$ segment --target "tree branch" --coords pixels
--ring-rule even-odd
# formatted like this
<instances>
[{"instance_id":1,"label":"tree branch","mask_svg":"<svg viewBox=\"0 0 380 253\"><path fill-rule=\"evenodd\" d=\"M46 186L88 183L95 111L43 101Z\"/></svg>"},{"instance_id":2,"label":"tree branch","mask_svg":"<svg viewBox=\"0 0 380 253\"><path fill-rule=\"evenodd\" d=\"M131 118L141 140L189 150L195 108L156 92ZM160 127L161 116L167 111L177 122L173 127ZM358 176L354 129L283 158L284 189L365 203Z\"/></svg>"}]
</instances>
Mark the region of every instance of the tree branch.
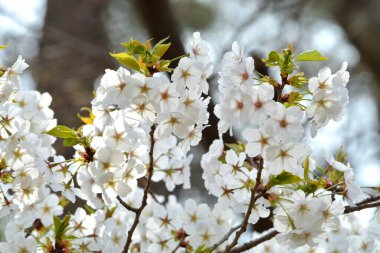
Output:
<instances>
[{"instance_id":1,"label":"tree branch","mask_svg":"<svg viewBox=\"0 0 380 253\"><path fill-rule=\"evenodd\" d=\"M123 253L128 253L130 245L131 245L132 241L132 236L139 222L140 217L143 210L146 207L147 203L148 195L150 190L154 164L152 163L154 162L153 153L155 141L154 136L154 132L156 128L157 127L153 124L151 127L150 134L149 132L150 138L149 165L148 171L147 182L144 191L144 193L141 205L136 211L136 215L133 223L131 228L128 232L127 241L124 248Z\"/></svg>"},{"instance_id":2,"label":"tree branch","mask_svg":"<svg viewBox=\"0 0 380 253\"><path fill-rule=\"evenodd\" d=\"M216 243L210 248L210 252L212 252L214 250L224 242L228 240L229 236L233 234L236 230L240 228L240 224L239 226L232 227L228 233L220 240Z\"/></svg>"},{"instance_id":3,"label":"tree branch","mask_svg":"<svg viewBox=\"0 0 380 253\"><path fill-rule=\"evenodd\" d=\"M252 241L246 243L242 245L231 250L230 253L238 253L243 252L252 248L262 243L271 239L280 233L274 229L266 234Z\"/></svg>"},{"instance_id":4,"label":"tree branch","mask_svg":"<svg viewBox=\"0 0 380 253\"><path fill-rule=\"evenodd\" d=\"M357 206L368 203L374 202L380 200L380 195L376 195L378 196L372 196L368 198L363 200L364 201L359 202L356 204Z\"/></svg>"},{"instance_id":5,"label":"tree branch","mask_svg":"<svg viewBox=\"0 0 380 253\"><path fill-rule=\"evenodd\" d=\"M252 191L251 192L251 196L249 205L243 221L240 227L240 230L238 230L231 244L227 246L223 253L227 253L230 252L233 247L237 244L240 237L246 230L247 228L249 219L254 205L257 199L255 196L257 192L257 190L260 184L261 178L261 173L263 169L263 162L264 162L262 157L260 157L259 162L259 166L257 175L256 179L256 183Z\"/></svg>"},{"instance_id":6,"label":"tree branch","mask_svg":"<svg viewBox=\"0 0 380 253\"><path fill-rule=\"evenodd\" d=\"M371 203L367 203L357 206L352 207L350 206L346 206L344 212L345 213L349 213L362 210L365 209L376 207L380 207L380 202L375 202Z\"/></svg>"},{"instance_id":7,"label":"tree branch","mask_svg":"<svg viewBox=\"0 0 380 253\"><path fill-rule=\"evenodd\" d=\"M135 213L137 213L139 209L137 208L135 208L131 206L124 201L122 199L120 196L117 196L117 198L121 205L123 205L126 209Z\"/></svg>"}]
</instances>

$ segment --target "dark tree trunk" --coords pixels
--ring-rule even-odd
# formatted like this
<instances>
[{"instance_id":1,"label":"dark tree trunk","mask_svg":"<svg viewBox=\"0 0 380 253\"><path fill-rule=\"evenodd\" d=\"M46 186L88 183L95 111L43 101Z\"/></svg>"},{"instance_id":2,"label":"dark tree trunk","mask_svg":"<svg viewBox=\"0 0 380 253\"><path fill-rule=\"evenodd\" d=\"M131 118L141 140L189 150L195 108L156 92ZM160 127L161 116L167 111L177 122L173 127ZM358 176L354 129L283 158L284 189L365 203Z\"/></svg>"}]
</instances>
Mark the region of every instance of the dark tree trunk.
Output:
<instances>
[{"instance_id":1,"label":"dark tree trunk","mask_svg":"<svg viewBox=\"0 0 380 253\"><path fill-rule=\"evenodd\" d=\"M322 7L329 9L336 20L345 31L348 39L358 50L361 56L360 60L362 64L370 69L375 79L370 87L372 93L377 100L377 108L380 109L380 100L378 99L380 96L380 52L379 48L380 34L380 22L379 15L380 1L375 1L365 0L361 1L349 0L345 1L341 0L332 2ZM380 117L380 110L378 110L378 117Z\"/></svg>"},{"instance_id":2,"label":"dark tree trunk","mask_svg":"<svg viewBox=\"0 0 380 253\"><path fill-rule=\"evenodd\" d=\"M104 28L101 16L102 10L107 4L107 0L51 0L47 2L47 10L43 32L40 42L40 55L33 64L33 68L38 87L41 92L49 92L53 98L52 107L59 124L63 124L72 127L78 127L81 123L76 115L82 107L89 107L92 96L93 85L97 77L104 73L104 69L110 66L112 63L107 51L108 38ZM63 151L59 149L61 145L57 145L58 151Z\"/></svg>"}]
</instances>

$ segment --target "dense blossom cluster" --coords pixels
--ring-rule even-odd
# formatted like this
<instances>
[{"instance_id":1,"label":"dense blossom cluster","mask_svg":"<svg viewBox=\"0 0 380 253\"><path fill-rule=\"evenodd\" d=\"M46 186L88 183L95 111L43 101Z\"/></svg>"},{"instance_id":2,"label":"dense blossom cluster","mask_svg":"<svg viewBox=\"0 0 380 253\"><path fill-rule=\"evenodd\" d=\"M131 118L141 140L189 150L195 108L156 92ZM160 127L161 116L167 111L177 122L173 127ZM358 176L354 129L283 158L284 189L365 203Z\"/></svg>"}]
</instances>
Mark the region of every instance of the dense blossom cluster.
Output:
<instances>
[{"instance_id":1,"label":"dense blossom cluster","mask_svg":"<svg viewBox=\"0 0 380 253\"><path fill-rule=\"evenodd\" d=\"M369 226L364 226L360 220L354 214L348 214L339 218L340 225L336 227L333 226L326 229L326 235L322 238L318 238L319 242L318 246L310 246L310 244L300 245L303 241L303 238L293 237L291 241L292 245L288 248L284 248L282 238L280 237L271 240L260 245L251 252L260 252L273 253L282 252L289 253L294 252L298 253L309 252L321 253L346 252L352 253L377 252L379 251L379 230L380 216L378 215L374 218ZM254 235L255 238L258 235Z\"/></svg>"},{"instance_id":2,"label":"dense blossom cluster","mask_svg":"<svg viewBox=\"0 0 380 253\"><path fill-rule=\"evenodd\" d=\"M218 87L223 99L215 108L215 114L220 120L218 126L220 139L214 141L201 161L206 190L217 199L216 205L200 204L191 198L180 203L173 194L163 198L150 190L151 183L162 181L171 193L177 185L190 189L190 147L198 144L208 123L209 85L207 80L213 72L213 63L207 43L194 32L189 57L182 57L169 79L165 73L144 74L130 72L121 66L117 71L107 70L102 78L85 125L76 131L58 125L49 107L51 100L50 95L20 89L19 76L28 66L20 56L12 67L6 69L0 78L0 157L1 201L0 216L9 219L5 229L6 242L0 243L0 252L153 252L248 252L254 245L243 249L239 240L249 224L255 224L262 218L273 217L273 240L259 246L262 252L274 252L284 245L303 253L312 249L319 252L371 252L380 249L378 244L380 219L378 215L368 229L362 229L353 215L341 215L364 208L380 199L375 196L369 201L354 180L354 173L341 150L337 156L327 155L325 167L319 166L313 159L312 148L305 142L305 127L310 129L312 137L331 120L338 120L342 117L344 105L348 103L348 93L346 88L349 78L346 63L334 75L329 68L322 69L316 77L310 78L302 93L297 93L297 104L287 99L286 88L297 89L299 85L292 85L290 75L281 72L282 84L267 78L255 79L254 60L250 57L245 58L243 50L235 41L223 58ZM75 148L76 152L72 160L56 155L52 145L55 140L51 135L65 139L64 143ZM244 141L232 144L223 144L222 135L229 131L231 135L236 122L240 124ZM73 212L68 202L78 204ZM262 236L254 233L254 238Z\"/></svg>"}]
</instances>

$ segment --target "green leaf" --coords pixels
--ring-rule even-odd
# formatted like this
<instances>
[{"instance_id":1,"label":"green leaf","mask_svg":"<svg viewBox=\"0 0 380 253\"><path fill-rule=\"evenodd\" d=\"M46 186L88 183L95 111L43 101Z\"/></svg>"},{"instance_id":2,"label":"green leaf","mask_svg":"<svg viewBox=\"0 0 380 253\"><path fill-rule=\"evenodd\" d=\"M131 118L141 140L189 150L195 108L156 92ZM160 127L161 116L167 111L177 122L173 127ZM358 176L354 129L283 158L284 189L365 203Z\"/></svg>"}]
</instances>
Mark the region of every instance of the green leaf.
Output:
<instances>
[{"instance_id":1,"label":"green leaf","mask_svg":"<svg viewBox=\"0 0 380 253\"><path fill-rule=\"evenodd\" d=\"M142 55L145 54L146 50L147 51L145 47L143 46L139 46L141 45L137 46L136 46L130 53L138 55Z\"/></svg>"},{"instance_id":2,"label":"green leaf","mask_svg":"<svg viewBox=\"0 0 380 253\"><path fill-rule=\"evenodd\" d=\"M274 51L271 51L268 55L268 60L271 62L278 62L280 60L280 56L278 52Z\"/></svg>"},{"instance_id":3,"label":"green leaf","mask_svg":"<svg viewBox=\"0 0 380 253\"><path fill-rule=\"evenodd\" d=\"M323 56L319 51L315 50L310 50L302 53L296 58L296 61L325 61L330 59L328 58Z\"/></svg>"},{"instance_id":4,"label":"green leaf","mask_svg":"<svg viewBox=\"0 0 380 253\"><path fill-rule=\"evenodd\" d=\"M91 208L90 206L86 205L84 205L84 207L87 213L89 214L93 214L97 211L96 210Z\"/></svg>"},{"instance_id":5,"label":"green leaf","mask_svg":"<svg viewBox=\"0 0 380 253\"><path fill-rule=\"evenodd\" d=\"M138 63L138 62L135 57L127 53L119 53L115 54L111 53L109 54L121 63L126 66L134 70L139 71L140 71L140 67Z\"/></svg>"},{"instance_id":6,"label":"green leaf","mask_svg":"<svg viewBox=\"0 0 380 253\"><path fill-rule=\"evenodd\" d=\"M65 138L63 139L70 138L76 138L76 131L72 129L62 125L57 125L57 126L47 132L43 132L45 133L53 136L59 138Z\"/></svg>"},{"instance_id":7,"label":"green leaf","mask_svg":"<svg viewBox=\"0 0 380 253\"><path fill-rule=\"evenodd\" d=\"M79 138L66 138L65 140L64 138L63 145L68 147L76 145L80 142Z\"/></svg>"},{"instance_id":8,"label":"green leaf","mask_svg":"<svg viewBox=\"0 0 380 253\"><path fill-rule=\"evenodd\" d=\"M53 216L54 223L54 227L55 239L58 240L62 240L66 232L68 231L69 227L69 222L71 217L70 215L66 215L63 220L60 220L57 216Z\"/></svg>"},{"instance_id":9,"label":"green leaf","mask_svg":"<svg viewBox=\"0 0 380 253\"><path fill-rule=\"evenodd\" d=\"M276 66L280 64L284 59L282 55L275 51L270 51L267 59L262 59L263 62L266 63L267 66Z\"/></svg>"},{"instance_id":10,"label":"green leaf","mask_svg":"<svg viewBox=\"0 0 380 253\"><path fill-rule=\"evenodd\" d=\"M65 236L61 239L74 240L79 238L73 235L68 235L66 236Z\"/></svg>"},{"instance_id":11,"label":"green leaf","mask_svg":"<svg viewBox=\"0 0 380 253\"><path fill-rule=\"evenodd\" d=\"M303 184L299 185L297 189L301 189L303 191L307 194L309 194L313 193L317 190L321 188L323 188L323 183L325 183L321 180L313 180L309 179Z\"/></svg>"},{"instance_id":12,"label":"green leaf","mask_svg":"<svg viewBox=\"0 0 380 253\"><path fill-rule=\"evenodd\" d=\"M196 249L194 253L211 253L211 249L210 248L206 248L206 246L204 245L202 245L200 246Z\"/></svg>"},{"instance_id":13,"label":"green leaf","mask_svg":"<svg viewBox=\"0 0 380 253\"><path fill-rule=\"evenodd\" d=\"M281 173L275 176L271 176L269 182L268 181L268 186L272 187L276 185L279 185L294 184L299 182L303 180L298 176L294 175L293 174L283 170Z\"/></svg>"},{"instance_id":14,"label":"green leaf","mask_svg":"<svg viewBox=\"0 0 380 253\"><path fill-rule=\"evenodd\" d=\"M342 163L346 163L347 155L344 151L343 148L343 146L341 146L336 158L337 161Z\"/></svg>"},{"instance_id":15,"label":"green leaf","mask_svg":"<svg viewBox=\"0 0 380 253\"><path fill-rule=\"evenodd\" d=\"M309 179L310 165L309 156L307 156L304 164L304 179L307 180Z\"/></svg>"},{"instance_id":16,"label":"green leaf","mask_svg":"<svg viewBox=\"0 0 380 253\"><path fill-rule=\"evenodd\" d=\"M153 54L159 57L160 58L164 55L171 45L171 43L166 43L168 44L162 44L158 46L155 47L153 51Z\"/></svg>"},{"instance_id":17,"label":"green leaf","mask_svg":"<svg viewBox=\"0 0 380 253\"><path fill-rule=\"evenodd\" d=\"M169 39L170 36L165 37L167 38L162 39L157 43L155 45L153 49L154 52L155 48L159 46Z\"/></svg>"},{"instance_id":18,"label":"green leaf","mask_svg":"<svg viewBox=\"0 0 380 253\"><path fill-rule=\"evenodd\" d=\"M8 45L0 45L0 49L4 49L8 47Z\"/></svg>"},{"instance_id":19,"label":"green leaf","mask_svg":"<svg viewBox=\"0 0 380 253\"><path fill-rule=\"evenodd\" d=\"M128 52L132 52L137 48L142 48L146 49L145 48L144 44L137 40L131 38L130 41L122 43L120 44L122 45L126 48ZM137 50L138 52L138 49Z\"/></svg>"},{"instance_id":20,"label":"green leaf","mask_svg":"<svg viewBox=\"0 0 380 253\"><path fill-rule=\"evenodd\" d=\"M289 93L289 97L288 101L290 105L292 105L296 102L300 95L298 92L294 91L293 91Z\"/></svg>"},{"instance_id":21,"label":"green leaf","mask_svg":"<svg viewBox=\"0 0 380 253\"><path fill-rule=\"evenodd\" d=\"M237 153L240 153L245 151L245 145L242 143L226 143L225 145L229 148L233 150Z\"/></svg>"},{"instance_id":22,"label":"green leaf","mask_svg":"<svg viewBox=\"0 0 380 253\"><path fill-rule=\"evenodd\" d=\"M54 230L55 234L57 234L59 229L60 229L61 225L61 219L60 221L59 217L55 216L53 216L54 226Z\"/></svg>"},{"instance_id":23,"label":"green leaf","mask_svg":"<svg viewBox=\"0 0 380 253\"><path fill-rule=\"evenodd\" d=\"M107 209L105 217L105 219L111 218L113 215L117 207L116 205L115 207L113 207L109 209Z\"/></svg>"},{"instance_id":24,"label":"green leaf","mask_svg":"<svg viewBox=\"0 0 380 253\"><path fill-rule=\"evenodd\" d=\"M173 69L169 67L171 62L170 60L161 60L158 65L157 70L161 72L171 72Z\"/></svg>"},{"instance_id":25,"label":"green leaf","mask_svg":"<svg viewBox=\"0 0 380 253\"><path fill-rule=\"evenodd\" d=\"M340 182L344 177L344 172L339 171L334 169L335 170L331 170L328 174L328 175L330 179L334 184Z\"/></svg>"}]
</instances>

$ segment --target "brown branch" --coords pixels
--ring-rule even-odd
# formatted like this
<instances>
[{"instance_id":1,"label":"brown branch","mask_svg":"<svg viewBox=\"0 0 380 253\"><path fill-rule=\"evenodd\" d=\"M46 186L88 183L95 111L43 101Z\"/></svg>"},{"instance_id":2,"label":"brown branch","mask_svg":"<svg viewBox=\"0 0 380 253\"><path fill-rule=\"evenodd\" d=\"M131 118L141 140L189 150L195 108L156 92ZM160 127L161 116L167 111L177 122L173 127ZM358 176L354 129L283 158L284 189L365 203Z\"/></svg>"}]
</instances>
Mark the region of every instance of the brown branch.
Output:
<instances>
[{"instance_id":1,"label":"brown branch","mask_svg":"<svg viewBox=\"0 0 380 253\"><path fill-rule=\"evenodd\" d=\"M117 196L117 198L121 205L123 205L126 209L135 213L137 213L139 209L137 208L135 208L131 206L124 201L122 199L120 196Z\"/></svg>"},{"instance_id":2,"label":"brown branch","mask_svg":"<svg viewBox=\"0 0 380 253\"><path fill-rule=\"evenodd\" d=\"M212 252L214 250L224 242L228 240L228 239L233 233L234 232L238 229L240 228L240 224L239 226L232 227L228 233L220 240L216 243L210 248L210 252Z\"/></svg>"},{"instance_id":3,"label":"brown branch","mask_svg":"<svg viewBox=\"0 0 380 253\"><path fill-rule=\"evenodd\" d=\"M380 207L380 202L375 202L373 203L367 203L357 206L352 206L354 207L348 206L346 206L344 212L345 213L349 213L362 210L365 209L376 207Z\"/></svg>"},{"instance_id":4,"label":"brown branch","mask_svg":"<svg viewBox=\"0 0 380 253\"><path fill-rule=\"evenodd\" d=\"M173 250L172 253L176 253L177 251L181 246L182 241L181 240Z\"/></svg>"},{"instance_id":5,"label":"brown branch","mask_svg":"<svg viewBox=\"0 0 380 253\"><path fill-rule=\"evenodd\" d=\"M238 253L246 251L260 244L273 238L274 237L280 233L274 229L266 234L252 241L246 243L242 245L231 250L230 253Z\"/></svg>"},{"instance_id":6,"label":"brown branch","mask_svg":"<svg viewBox=\"0 0 380 253\"><path fill-rule=\"evenodd\" d=\"M276 88L275 87L276 94L275 101L280 102L281 104L282 98L282 93L284 88L288 83L288 75L286 74L281 74L281 81L282 81L280 85Z\"/></svg>"},{"instance_id":7,"label":"brown branch","mask_svg":"<svg viewBox=\"0 0 380 253\"><path fill-rule=\"evenodd\" d=\"M372 196L368 198L363 200L363 201L356 203L357 206L362 205L368 203L374 202L380 200L380 195L376 195L378 196Z\"/></svg>"},{"instance_id":8,"label":"brown branch","mask_svg":"<svg viewBox=\"0 0 380 253\"><path fill-rule=\"evenodd\" d=\"M153 124L151 127L150 134L149 132L150 138L149 165L148 171L147 182L144 191L144 193L141 205L136 211L136 213L134 221L131 228L128 232L127 241L124 248L123 253L128 253L130 245L131 245L132 241L132 236L139 223L139 220L142 213L147 204L148 195L150 190L153 172L154 165L153 162L154 162L153 153L155 141L154 136L154 132L156 128L157 127Z\"/></svg>"},{"instance_id":9,"label":"brown branch","mask_svg":"<svg viewBox=\"0 0 380 253\"><path fill-rule=\"evenodd\" d=\"M256 183L254 187L251 191L251 196L249 205L243 221L233 240L231 244L230 243L222 253L226 253L230 252L233 247L237 244L240 237L246 230L247 228L249 219L254 205L257 199L255 196L256 194L261 181L261 173L263 169L263 162L264 162L262 157L260 157L259 160L259 166L257 175L256 179Z\"/></svg>"},{"instance_id":10,"label":"brown branch","mask_svg":"<svg viewBox=\"0 0 380 253\"><path fill-rule=\"evenodd\" d=\"M176 246L172 251L171 253L176 253L181 246L182 246L185 241L185 236L182 238L181 239Z\"/></svg>"}]
</instances>

